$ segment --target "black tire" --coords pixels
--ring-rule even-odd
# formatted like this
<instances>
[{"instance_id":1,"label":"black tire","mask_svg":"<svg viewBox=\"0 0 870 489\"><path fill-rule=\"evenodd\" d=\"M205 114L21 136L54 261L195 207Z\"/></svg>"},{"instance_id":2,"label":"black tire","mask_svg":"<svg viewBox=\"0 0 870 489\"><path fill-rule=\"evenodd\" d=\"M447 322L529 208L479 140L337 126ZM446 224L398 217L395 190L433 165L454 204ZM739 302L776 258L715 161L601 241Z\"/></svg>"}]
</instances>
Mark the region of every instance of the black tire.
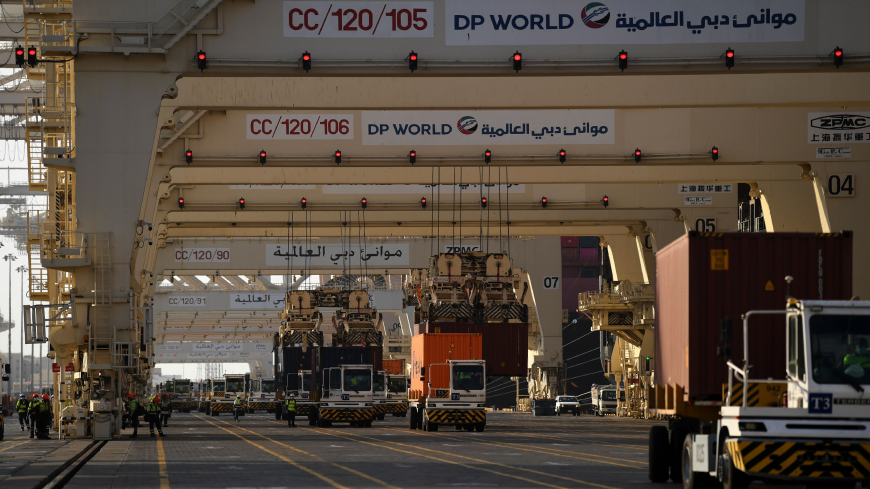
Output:
<instances>
[{"instance_id":1,"label":"black tire","mask_svg":"<svg viewBox=\"0 0 870 489\"><path fill-rule=\"evenodd\" d=\"M484 422L476 424L474 427L476 432L483 432L485 429L486 423L484 420Z\"/></svg>"},{"instance_id":2,"label":"black tire","mask_svg":"<svg viewBox=\"0 0 870 489\"><path fill-rule=\"evenodd\" d=\"M275 419L277 420L281 420L282 415L280 410L275 410Z\"/></svg>"},{"instance_id":3,"label":"black tire","mask_svg":"<svg viewBox=\"0 0 870 489\"><path fill-rule=\"evenodd\" d=\"M669 449L669 436L667 428L663 426L655 426L651 428L649 436L649 448L648 461L649 469L648 476L651 481L655 483L662 483L667 482L669 475L669 461L668 457Z\"/></svg>"},{"instance_id":4,"label":"black tire","mask_svg":"<svg viewBox=\"0 0 870 489\"><path fill-rule=\"evenodd\" d=\"M718 485L718 481L707 473L699 472L693 472L692 468L693 464L693 447L692 438L687 436L684 442L682 452L682 460L681 462L683 479L682 483L684 489L713 489Z\"/></svg>"},{"instance_id":5,"label":"black tire","mask_svg":"<svg viewBox=\"0 0 870 489\"><path fill-rule=\"evenodd\" d=\"M669 457L670 467L670 477L673 482L678 483L682 482L682 458L683 444L689 432L687 428L680 424L675 424L671 431Z\"/></svg>"},{"instance_id":6,"label":"black tire","mask_svg":"<svg viewBox=\"0 0 870 489\"><path fill-rule=\"evenodd\" d=\"M465 431L471 432L474 431L474 425L468 425L464 426Z\"/></svg>"},{"instance_id":7,"label":"black tire","mask_svg":"<svg viewBox=\"0 0 870 489\"><path fill-rule=\"evenodd\" d=\"M425 410L418 410L416 418L417 422L417 429L418 429L422 430L423 426L423 417L425 413Z\"/></svg>"},{"instance_id":8,"label":"black tire","mask_svg":"<svg viewBox=\"0 0 870 489\"><path fill-rule=\"evenodd\" d=\"M367 428L371 428L372 424L372 421L366 421L364 427Z\"/></svg>"},{"instance_id":9,"label":"black tire","mask_svg":"<svg viewBox=\"0 0 870 489\"><path fill-rule=\"evenodd\" d=\"M417 428L416 412L417 412L416 408L412 407L413 408L410 408L409 424L409 428L412 430L416 430Z\"/></svg>"},{"instance_id":10,"label":"black tire","mask_svg":"<svg viewBox=\"0 0 870 489\"><path fill-rule=\"evenodd\" d=\"M752 481L752 478L743 472L737 469L734 465L729 454L726 453L721 455L719 461L723 478L722 485L723 489L747 489Z\"/></svg>"},{"instance_id":11,"label":"black tire","mask_svg":"<svg viewBox=\"0 0 870 489\"><path fill-rule=\"evenodd\" d=\"M457 425L456 427L455 425L455 431L461 431L463 427L461 425Z\"/></svg>"},{"instance_id":12,"label":"black tire","mask_svg":"<svg viewBox=\"0 0 870 489\"><path fill-rule=\"evenodd\" d=\"M422 431L427 432L429 431L429 424L428 420L425 416L425 412L422 416L423 417L422 422Z\"/></svg>"},{"instance_id":13,"label":"black tire","mask_svg":"<svg viewBox=\"0 0 870 489\"><path fill-rule=\"evenodd\" d=\"M556 412L556 416L561 416L561 409L557 409Z\"/></svg>"},{"instance_id":14,"label":"black tire","mask_svg":"<svg viewBox=\"0 0 870 489\"><path fill-rule=\"evenodd\" d=\"M429 422L429 431L432 432L437 432L438 430L439 425L436 423Z\"/></svg>"}]
</instances>

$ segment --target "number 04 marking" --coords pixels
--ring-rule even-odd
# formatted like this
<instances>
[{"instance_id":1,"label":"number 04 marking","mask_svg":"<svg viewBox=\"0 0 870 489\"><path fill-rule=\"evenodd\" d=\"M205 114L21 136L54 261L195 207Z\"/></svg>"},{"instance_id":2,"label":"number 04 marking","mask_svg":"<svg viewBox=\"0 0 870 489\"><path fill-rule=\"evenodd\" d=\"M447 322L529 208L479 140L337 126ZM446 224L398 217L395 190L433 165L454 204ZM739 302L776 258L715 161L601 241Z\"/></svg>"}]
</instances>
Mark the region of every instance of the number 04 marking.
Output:
<instances>
[{"instance_id":1,"label":"number 04 marking","mask_svg":"<svg viewBox=\"0 0 870 489\"><path fill-rule=\"evenodd\" d=\"M827 186L827 193L828 197L836 198L849 197L855 197L855 178L853 174L846 174L838 175L834 174L829 176Z\"/></svg>"},{"instance_id":2,"label":"number 04 marking","mask_svg":"<svg viewBox=\"0 0 870 489\"><path fill-rule=\"evenodd\" d=\"M545 276L543 279L543 283L544 289L559 289L559 282L560 278L557 276Z\"/></svg>"}]
</instances>

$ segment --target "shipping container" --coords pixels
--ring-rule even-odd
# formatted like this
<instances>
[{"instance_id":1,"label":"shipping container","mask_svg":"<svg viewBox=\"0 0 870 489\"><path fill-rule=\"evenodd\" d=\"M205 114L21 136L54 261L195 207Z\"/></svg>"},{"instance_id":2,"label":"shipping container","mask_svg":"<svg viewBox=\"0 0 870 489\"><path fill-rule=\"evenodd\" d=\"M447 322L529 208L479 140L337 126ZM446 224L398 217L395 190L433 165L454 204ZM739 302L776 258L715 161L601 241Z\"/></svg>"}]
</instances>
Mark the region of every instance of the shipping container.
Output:
<instances>
[{"instance_id":1,"label":"shipping container","mask_svg":"<svg viewBox=\"0 0 870 489\"><path fill-rule=\"evenodd\" d=\"M367 364L372 365L375 370L383 370L383 364L382 363L383 351L382 347L323 347L316 349L318 353L315 361L315 368L312 370L321 371L323 369L337 367L342 365L363 364ZM316 365L317 361L320 365Z\"/></svg>"},{"instance_id":2,"label":"shipping container","mask_svg":"<svg viewBox=\"0 0 870 489\"><path fill-rule=\"evenodd\" d=\"M787 286L784 277L792 275L791 296L807 300L849 300L852 292L852 232L825 234L797 233L732 233L706 234L690 232L656 253L656 383L660 385L678 385L684 388L689 401L722 400L722 385L728 382L727 360L739 366L743 358L743 331L742 314L750 310L783 310L786 305ZM749 361L752 379L784 379L786 370L785 320L783 316L752 316L749 327ZM729 325L733 336L729 343L723 332Z\"/></svg>"},{"instance_id":3,"label":"shipping container","mask_svg":"<svg viewBox=\"0 0 870 489\"><path fill-rule=\"evenodd\" d=\"M449 369L445 364L450 360L482 360L482 334L442 333L440 334L423 334L412 336L412 359L411 388L417 396L411 396L416 399L422 392L424 396L428 391L426 387L427 383L431 383L431 387L444 389L449 388Z\"/></svg>"},{"instance_id":4,"label":"shipping container","mask_svg":"<svg viewBox=\"0 0 870 489\"><path fill-rule=\"evenodd\" d=\"M483 343L482 350L482 359L486 361L486 370L487 376L526 376L528 367L528 323L474 323L444 322L438 321L420 323L417 327L418 334L425 333L468 333L481 334Z\"/></svg>"},{"instance_id":5,"label":"shipping container","mask_svg":"<svg viewBox=\"0 0 870 489\"><path fill-rule=\"evenodd\" d=\"M398 375L404 375L405 371L405 364L404 360L394 360L384 359L383 362L383 369L387 374Z\"/></svg>"},{"instance_id":6,"label":"shipping container","mask_svg":"<svg viewBox=\"0 0 870 489\"><path fill-rule=\"evenodd\" d=\"M313 349L308 349L304 354L301 347L277 347L278 353L276 356L281 361L276 367L276 383L279 389L284 390L299 388L295 384L297 376L293 376L291 380L292 385L287 385L287 374L296 373L300 370L305 370L310 368Z\"/></svg>"}]
</instances>

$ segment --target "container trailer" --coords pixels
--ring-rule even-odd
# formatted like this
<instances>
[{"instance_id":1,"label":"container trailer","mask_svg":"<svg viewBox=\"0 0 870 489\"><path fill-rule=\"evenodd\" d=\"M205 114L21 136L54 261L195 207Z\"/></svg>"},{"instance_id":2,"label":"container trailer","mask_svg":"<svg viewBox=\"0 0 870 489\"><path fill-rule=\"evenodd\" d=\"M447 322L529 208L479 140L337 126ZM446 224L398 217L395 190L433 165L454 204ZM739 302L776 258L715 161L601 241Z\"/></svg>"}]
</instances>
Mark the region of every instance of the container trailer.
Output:
<instances>
[{"instance_id":1,"label":"container trailer","mask_svg":"<svg viewBox=\"0 0 870 489\"><path fill-rule=\"evenodd\" d=\"M410 429L421 429L425 431L437 431L440 425L453 426L460 429L484 431L486 422L485 400L486 396L486 363L482 358L482 338L481 334L444 333L415 335L412 339L412 365L411 388L409 392Z\"/></svg>"},{"instance_id":2,"label":"container trailer","mask_svg":"<svg viewBox=\"0 0 870 489\"><path fill-rule=\"evenodd\" d=\"M656 386L649 390L650 414L670 417L669 426L653 426L649 438L649 477L653 482L680 481L686 489L720 483L727 489L744 489L758 479L768 483L850 487L870 477L870 400L865 395L870 386L870 356L866 355L870 336L870 302L851 300L851 233L818 234L784 233L730 235L691 233L661 250L657 256L657 322L661 341L657 342L658 367Z\"/></svg>"}]
</instances>

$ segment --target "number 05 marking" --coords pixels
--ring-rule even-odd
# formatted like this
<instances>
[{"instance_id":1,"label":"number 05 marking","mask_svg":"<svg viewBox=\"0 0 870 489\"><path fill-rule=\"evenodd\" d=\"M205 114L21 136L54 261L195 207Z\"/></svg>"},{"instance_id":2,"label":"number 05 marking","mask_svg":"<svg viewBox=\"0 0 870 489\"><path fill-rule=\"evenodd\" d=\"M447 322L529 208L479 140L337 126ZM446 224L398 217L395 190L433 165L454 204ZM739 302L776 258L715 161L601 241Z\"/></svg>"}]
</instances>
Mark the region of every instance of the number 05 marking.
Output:
<instances>
[{"instance_id":1,"label":"number 05 marking","mask_svg":"<svg viewBox=\"0 0 870 489\"><path fill-rule=\"evenodd\" d=\"M543 283L544 289L559 289L559 282L560 278L557 276L545 276L543 279Z\"/></svg>"}]
</instances>

